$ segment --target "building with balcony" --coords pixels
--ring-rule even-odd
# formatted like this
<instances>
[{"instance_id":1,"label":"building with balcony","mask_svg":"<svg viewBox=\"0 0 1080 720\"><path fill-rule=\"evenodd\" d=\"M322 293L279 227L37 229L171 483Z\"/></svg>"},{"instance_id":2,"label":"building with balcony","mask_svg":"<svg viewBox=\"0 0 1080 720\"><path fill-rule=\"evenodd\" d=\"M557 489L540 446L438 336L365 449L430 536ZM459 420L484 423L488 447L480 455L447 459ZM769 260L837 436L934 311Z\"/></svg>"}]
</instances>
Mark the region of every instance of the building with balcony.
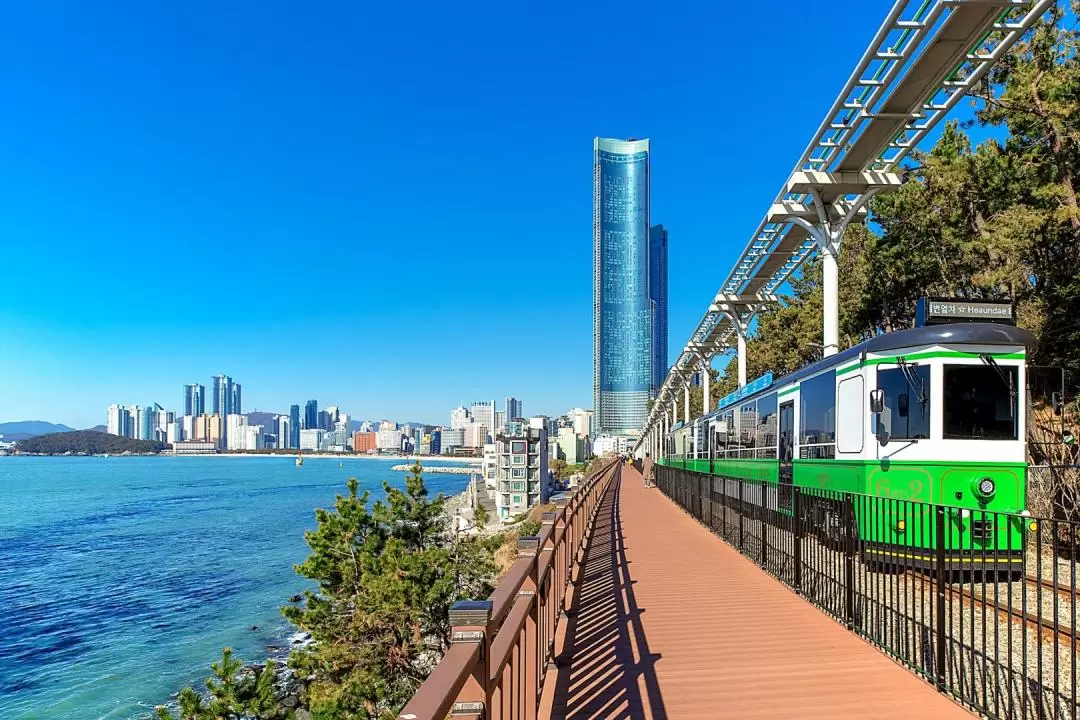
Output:
<instances>
[{"instance_id":1,"label":"building with balcony","mask_svg":"<svg viewBox=\"0 0 1080 720\"><path fill-rule=\"evenodd\" d=\"M537 503L546 502L551 493L552 486L548 465L548 452L546 430L542 427L534 427L511 423L506 432L498 432L495 439L496 466L495 473L496 491L495 495L497 516L504 522L524 512Z\"/></svg>"}]
</instances>

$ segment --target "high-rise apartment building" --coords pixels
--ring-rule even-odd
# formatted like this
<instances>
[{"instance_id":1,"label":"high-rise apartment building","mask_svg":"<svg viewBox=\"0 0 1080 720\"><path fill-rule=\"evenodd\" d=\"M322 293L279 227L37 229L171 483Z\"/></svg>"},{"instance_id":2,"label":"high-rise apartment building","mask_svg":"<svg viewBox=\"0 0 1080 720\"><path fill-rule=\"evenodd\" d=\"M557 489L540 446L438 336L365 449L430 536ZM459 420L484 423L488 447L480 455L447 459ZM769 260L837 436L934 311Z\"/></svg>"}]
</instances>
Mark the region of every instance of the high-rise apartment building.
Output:
<instances>
[{"instance_id":1,"label":"high-rise apartment building","mask_svg":"<svg viewBox=\"0 0 1080 720\"><path fill-rule=\"evenodd\" d=\"M292 425L290 420L290 416L282 415L276 417L277 448L281 449L291 448ZM298 406L293 406L298 411Z\"/></svg>"},{"instance_id":2,"label":"high-rise apartment building","mask_svg":"<svg viewBox=\"0 0 1080 720\"><path fill-rule=\"evenodd\" d=\"M467 423L470 417L468 409L463 406L460 406L451 411L451 423L450 427L453 429L463 429Z\"/></svg>"},{"instance_id":3,"label":"high-rise apartment building","mask_svg":"<svg viewBox=\"0 0 1080 720\"><path fill-rule=\"evenodd\" d=\"M511 397L507 397L505 401L505 420L509 421L521 418L523 417L523 409L521 400Z\"/></svg>"},{"instance_id":4,"label":"high-rise apartment building","mask_svg":"<svg viewBox=\"0 0 1080 720\"><path fill-rule=\"evenodd\" d=\"M183 415L188 416L196 416L205 414L205 386L196 383L184 385L184 410Z\"/></svg>"},{"instance_id":5,"label":"high-rise apartment building","mask_svg":"<svg viewBox=\"0 0 1080 720\"><path fill-rule=\"evenodd\" d=\"M319 419L318 404L316 400L312 399L306 403L302 429L319 429Z\"/></svg>"},{"instance_id":6,"label":"high-rise apartment building","mask_svg":"<svg viewBox=\"0 0 1080 720\"><path fill-rule=\"evenodd\" d=\"M293 449L299 448L299 433L301 428L300 415L300 410L299 405L292 405L290 408L289 423L289 431L290 435L287 447Z\"/></svg>"},{"instance_id":7,"label":"high-rise apartment building","mask_svg":"<svg viewBox=\"0 0 1080 720\"><path fill-rule=\"evenodd\" d=\"M666 377L668 370L668 272L667 268L668 246L668 232L662 224L650 227L649 236L649 265L648 280L651 305L652 378L650 392L650 397L655 398Z\"/></svg>"},{"instance_id":8,"label":"high-rise apartment building","mask_svg":"<svg viewBox=\"0 0 1080 720\"><path fill-rule=\"evenodd\" d=\"M213 392L212 399L212 413L224 416L232 414L241 414L241 395L240 384L234 382L230 376L221 375L213 377L212 388Z\"/></svg>"},{"instance_id":9,"label":"high-rise apartment building","mask_svg":"<svg viewBox=\"0 0 1080 720\"><path fill-rule=\"evenodd\" d=\"M487 433L491 433L496 427L496 406L495 401L479 401L472 403L470 411L471 422L483 426ZM479 443L479 444L472 447L480 447L488 441L486 435Z\"/></svg>"},{"instance_id":10,"label":"high-rise apartment building","mask_svg":"<svg viewBox=\"0 0 1080 720\"><path fill-rule=\"evenodd\" d=\"M127 407L116 404L108 406L107 415L106 433L124 437L131 437L130 428L132 424L131 420L130 411Z\"/></svg>"},{"instance_id":11,"label":"high-rise apartment building","mask_svg":"<svg viewBox=\"0 0 1080 720\"><path fill-rule=\"evenodd\" d=\"M646 418L652 378L652 327L648 277L649 271L650 140L621 140L594 138L594 406L597 432L629 435L639 431Z\"/></svg>"}]
</instances>

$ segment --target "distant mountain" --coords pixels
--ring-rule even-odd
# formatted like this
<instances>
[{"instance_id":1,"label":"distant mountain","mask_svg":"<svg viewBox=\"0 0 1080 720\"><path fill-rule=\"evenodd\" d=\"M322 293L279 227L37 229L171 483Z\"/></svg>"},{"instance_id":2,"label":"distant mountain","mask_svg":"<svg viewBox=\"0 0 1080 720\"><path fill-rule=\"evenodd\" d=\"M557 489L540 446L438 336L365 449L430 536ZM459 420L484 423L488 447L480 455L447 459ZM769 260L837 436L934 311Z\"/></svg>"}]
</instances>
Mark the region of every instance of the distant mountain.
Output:
<instances>
[{"instance_id":1,"label":"distant mountain","mask_svg":"<svg viewBox=\"0 0 1080 720\"><path fill-rule=\"evenodd\" d=\"M38 436L19 441L15 449L20 452L58 455L63 454L85 454L158 453L167 446L163 443L136 440L93 431L71 431Z\"/></svg>"},{"instance_id":2,"label":"distant mountain","mask_svg":"<svg viewBox=\"0 0 1080 720\"><path fill-rule=\"evenodd\" d=\"M107 425L97 425L90 428L85 429L88 431L99 432L103 433L107 431Z\"/></svg>"},{"instance_id":3,"label":"distant mountain","mask_svg":"<svg viewBox=\"0 0 1080 720\"><path fill-rule=\"evenodd\" d=\"M56 424L43 421L19 421L15 422L0 423L0 434L5 440L12 441L24 440L28 438L53 433L73 431L73 428L60 424Z\"/></svg>"}]
</instances>

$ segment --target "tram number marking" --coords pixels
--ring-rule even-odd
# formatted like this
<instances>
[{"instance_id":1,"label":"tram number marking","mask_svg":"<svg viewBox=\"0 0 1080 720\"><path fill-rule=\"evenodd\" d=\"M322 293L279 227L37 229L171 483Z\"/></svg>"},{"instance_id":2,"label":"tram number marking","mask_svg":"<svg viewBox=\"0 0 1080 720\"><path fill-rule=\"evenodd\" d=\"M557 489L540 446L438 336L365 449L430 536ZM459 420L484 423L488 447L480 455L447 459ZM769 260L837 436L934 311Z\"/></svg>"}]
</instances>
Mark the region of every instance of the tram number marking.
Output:
<instances>
[{"instance_id":1,"label":"tram number marking","mask_svg":"<svg viewBox=\"0 0 1080 720\"><path fill-rule=\"evenodd\" d=\"M874 486L874 494L891 499L905 500L916 499L920 497L924 488L924 483L918 479L911 479L905 483L902 482L894 485L888 477L882 476L877 479Z\"/></svg>"}]
</instances>

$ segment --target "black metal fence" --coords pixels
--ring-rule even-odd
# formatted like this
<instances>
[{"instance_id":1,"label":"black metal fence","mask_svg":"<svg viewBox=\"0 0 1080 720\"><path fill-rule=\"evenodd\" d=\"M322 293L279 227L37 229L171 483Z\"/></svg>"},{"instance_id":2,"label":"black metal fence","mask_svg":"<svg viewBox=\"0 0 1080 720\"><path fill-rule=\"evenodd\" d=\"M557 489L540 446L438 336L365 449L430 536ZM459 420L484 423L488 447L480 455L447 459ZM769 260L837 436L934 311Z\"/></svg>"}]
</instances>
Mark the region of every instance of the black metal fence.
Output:
<instances>
[{"instance_id":1,"label":"black metal fence","mask_svg":"<svg viewBox=\"0 0 1080 720\"><path fill-rule=\"evenodd\" d=\"M1078 611L1077 562L1080 523L806 488L785 487L658 466L657 486L681 507L773 576L957 700L989 718L1051 720L1078 718L1077 672L1080 655L1076 633Z\"/></svg>"}]
</instances>

